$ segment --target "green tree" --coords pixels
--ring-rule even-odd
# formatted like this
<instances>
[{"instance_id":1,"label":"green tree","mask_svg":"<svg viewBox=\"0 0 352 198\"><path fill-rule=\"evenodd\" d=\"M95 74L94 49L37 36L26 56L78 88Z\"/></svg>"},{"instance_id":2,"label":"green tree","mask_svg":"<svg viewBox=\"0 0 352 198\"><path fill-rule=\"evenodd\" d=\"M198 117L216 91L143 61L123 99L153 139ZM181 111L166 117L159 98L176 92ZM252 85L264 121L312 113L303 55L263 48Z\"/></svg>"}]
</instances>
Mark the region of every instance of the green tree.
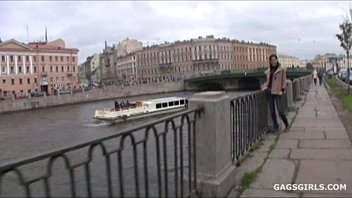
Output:
<instances>
[{"instance_id":1,"label":"green tree","mask_svg":"<svg viewBox=\"0 0 352 198\"><path fill-rule=\"evenodd\" d=\"M347 78L348 78L347 82L349 82L350 76L350 75L349 56L352 43L351 39L352 23L347 20L345 20L339 27L342 32L340 34L336 34L336 36L340 42L341 43L340 46L345 50L347 57L347 68L348 66L347 73ZM348 86L348 95L350 92L350 86Z\"/></svg>"}]
</instances>

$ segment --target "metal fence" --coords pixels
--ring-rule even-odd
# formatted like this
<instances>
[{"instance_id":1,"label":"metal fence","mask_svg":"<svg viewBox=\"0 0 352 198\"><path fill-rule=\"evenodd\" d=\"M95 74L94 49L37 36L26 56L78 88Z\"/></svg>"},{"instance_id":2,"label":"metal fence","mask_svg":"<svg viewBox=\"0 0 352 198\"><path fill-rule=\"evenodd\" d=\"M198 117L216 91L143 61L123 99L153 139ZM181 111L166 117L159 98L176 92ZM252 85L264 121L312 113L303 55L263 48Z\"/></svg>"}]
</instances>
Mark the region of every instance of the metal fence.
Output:
<instances>
[{"instance_id":1,"label":"metal fence","mask_svg":"<svg viewBox=\"0 0 352 198\"><path fill-rule=\"evenodd\" d=\"M200 117L202 109L193 108L149 123L144 125L102 138L81 144L71 146L13 162L0 165L0 196L7 197L128 197L176 197L193 196L197 194L196 139L196 123Z\"/></svg>"},{"instance_id":2,"label":"metal fence","mask_svg":"<svg viewBox=\"0 0 352 198\"><path fill-rule=\"evenodd\" d=\"M245 156L250 149L252 145L258 141L263 134L265 134L268 129L267 116L267 96L265 92L261 91L258 91L251 94L235 98L231 102L230 119L231 117L231 150L232 162L234 163L238 162L241 158Z\"/></svg>"}]
</instances>

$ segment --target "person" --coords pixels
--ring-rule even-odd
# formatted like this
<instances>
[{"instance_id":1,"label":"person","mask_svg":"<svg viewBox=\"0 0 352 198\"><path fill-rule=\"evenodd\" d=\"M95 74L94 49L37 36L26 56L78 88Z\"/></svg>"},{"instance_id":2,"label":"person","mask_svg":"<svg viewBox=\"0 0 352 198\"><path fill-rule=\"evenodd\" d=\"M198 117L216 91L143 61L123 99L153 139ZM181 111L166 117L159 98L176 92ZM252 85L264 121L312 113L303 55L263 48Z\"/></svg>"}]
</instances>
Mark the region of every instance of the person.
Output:
<instances>
[{"instance_id":1,"label":"person","mask_svg":"<svg viewBox=\"0 0 352 198\"><path fill-rule=\"evenodd\" d=\"M324 76L322 68L320 68L318 72L318 76L320 87L322 85L323 77Z\"/></svg>"},{"instance_id":2,"label":"person","mask_svg":"<svg viewBox=\"0 0 352 198\"><path fill-rule=\"evenodd\" d=\"M317 69L314 69L313 74L314 85L316 86L317 80Z\"/></svg>"},{"instance_id":3,"label":"person","mask_svg":"<svg viewBox=\"0 0 352 198\"><path fill-rule=\"evenodd\" d=\"M114 103L115 109L116 111L119 107L119 105L118 101L115 101Z\"/></svg>"},{"instance_id":4,"label":"person","mask_svg":"<svg viewBox=\"0 0 352 198\"><path fill-rule=\"evenodd\" d=\"M285 127L284 131L288 131L289 129L289 124L284 112L283 105L283 98L282 96L284 92L285 94L286 88L286 71L281 65L278 61L277 55L276 54L272 54L269 58L269 67L265 72L267 77L266 81L263 85L262 90L266 91L268 97L268 101L271 113L271 117L273 122L274 132L278 132L279 131L279 127L276 115L275 105L277 109L280 117L285 125Z\"/></svg>"}]
</instances>

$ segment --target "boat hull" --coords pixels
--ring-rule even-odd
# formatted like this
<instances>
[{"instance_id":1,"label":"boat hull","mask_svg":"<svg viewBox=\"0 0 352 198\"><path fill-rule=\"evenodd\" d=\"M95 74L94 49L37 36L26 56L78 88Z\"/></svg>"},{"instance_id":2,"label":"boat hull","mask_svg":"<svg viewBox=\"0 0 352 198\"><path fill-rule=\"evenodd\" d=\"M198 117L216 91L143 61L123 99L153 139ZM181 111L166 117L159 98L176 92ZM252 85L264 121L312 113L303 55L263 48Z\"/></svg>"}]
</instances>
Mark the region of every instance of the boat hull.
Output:
<instances>
[{"instance_id":1,"label":"boat hull","mask_svg":"<svg viewBox=\"0 0 352 198\"><path fill-rule=\"evenodd\" d=\"M160 111L148 112L135 115L128 116L124 117L119 116L117 117L102 117L94 116L95 119L106 121L117 122L121 122L138 119L159 115L171 113L178 112L186 109L186 107L179 107L181 108L168 109Z\"/></svg>"}]
</instances>

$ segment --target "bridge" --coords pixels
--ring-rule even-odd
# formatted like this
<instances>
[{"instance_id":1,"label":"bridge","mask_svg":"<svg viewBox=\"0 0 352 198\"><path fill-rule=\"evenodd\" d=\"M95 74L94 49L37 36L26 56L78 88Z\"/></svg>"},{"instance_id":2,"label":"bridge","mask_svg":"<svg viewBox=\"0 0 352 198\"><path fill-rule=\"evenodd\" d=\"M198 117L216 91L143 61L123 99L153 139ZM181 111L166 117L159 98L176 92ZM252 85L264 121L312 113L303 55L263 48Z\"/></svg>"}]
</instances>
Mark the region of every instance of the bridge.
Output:
<instances>
[{"instance_id":1,"label":"bridge","mask_svg":"<svg viewBox=\"0 0 352 198\"><path fill-rule=\"evenodd\" d=\"M266 68L262 68L246 72L236 72L224 71L221 73L214 73L202 74L202 75L187 79L184 81L185 91L204 91L227 90L256 90L260 89L260 86L266 81L266 76L264 72ZM299 68L288 68L287 71L287 77L292 81L297 78L311 74L312 70L305 69Z\"/></svg>"}]
</instances>

